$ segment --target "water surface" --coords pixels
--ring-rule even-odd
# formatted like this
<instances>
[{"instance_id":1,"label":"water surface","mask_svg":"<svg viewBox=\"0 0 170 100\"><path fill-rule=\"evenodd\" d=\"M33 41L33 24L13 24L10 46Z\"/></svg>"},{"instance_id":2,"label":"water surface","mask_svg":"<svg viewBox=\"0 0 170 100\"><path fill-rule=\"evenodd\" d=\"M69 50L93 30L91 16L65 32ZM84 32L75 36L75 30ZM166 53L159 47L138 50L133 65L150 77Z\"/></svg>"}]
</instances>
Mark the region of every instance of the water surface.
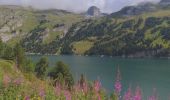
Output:
<instances>
[{"instance_id":1,"label":"water surface","mask_svg":"<svg viewBox=\"0 0 170 100\"><path fill-rule=\"evenodd\" d=\"M70 69L73 75L75 80L78 80L80 75L83 74L87 77L87 79L92 81L96 79L100 79L104 88L106 88L107 92L110 93L113 91L115 78L118 66L121 72L121 76L123 85L123 92L121 93L124 93L126 88L127 89L130 85L134 90L134 87L139 86L141 87L145 98L152 93L152 90L156 88L156 91L158 91L160 100L167 100L170 95L170 59L147 58L124 58L98 57L94 57L74 56L46 56L49 58L50 64L51 66L55 65L56 60L57 61L63 61L68 65L70 66ZM35 56L30 56L34 61L38 61L42 56L41 56L33 55Z\"/></svg>"}]
</instances>

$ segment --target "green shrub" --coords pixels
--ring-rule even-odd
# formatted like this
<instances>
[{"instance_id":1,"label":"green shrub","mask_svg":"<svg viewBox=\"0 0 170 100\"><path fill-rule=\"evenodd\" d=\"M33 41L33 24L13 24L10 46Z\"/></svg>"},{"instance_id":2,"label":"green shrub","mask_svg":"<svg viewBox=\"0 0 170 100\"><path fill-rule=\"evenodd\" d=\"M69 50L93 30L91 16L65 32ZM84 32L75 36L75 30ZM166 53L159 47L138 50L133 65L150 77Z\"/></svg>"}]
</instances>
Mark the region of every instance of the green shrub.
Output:
<instances>
[{"instance_id":1,"label":"green shrub","mask_svg":"<svg viewBox=\"0 0 170 100\"><path fill-rule=\"evenodd\" d=\"M58 63L57 61L55 68L54 66L53 70L50 71L49 74L50 77L58 82L62 83L60 84L68 85L69 89L74 83L74 81L72 75L69 70L68 66L62 62L60 60Z\"/></svg>"},{"instance_id":2,"label":"green shrub","mask_svg":"<svg viewBox=\"0 0 170 100\"><path fill-rule=\"evenodd\" d=\"M49 66L48 58L46 57L42 57L36 65L35 69L36 75L38 78L43 79L45 77L47 70L47 69Z\"/></svg>"}]
</instances>

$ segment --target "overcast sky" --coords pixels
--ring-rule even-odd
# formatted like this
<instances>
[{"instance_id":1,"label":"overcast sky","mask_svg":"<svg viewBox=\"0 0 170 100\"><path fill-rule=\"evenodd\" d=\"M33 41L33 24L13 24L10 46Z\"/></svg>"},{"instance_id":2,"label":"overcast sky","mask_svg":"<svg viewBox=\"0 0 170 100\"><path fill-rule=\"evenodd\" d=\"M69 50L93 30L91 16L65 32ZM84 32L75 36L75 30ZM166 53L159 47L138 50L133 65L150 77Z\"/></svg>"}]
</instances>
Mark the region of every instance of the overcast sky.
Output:
<instances>
[{"instance_id":1,"label":"overcast sky","mask_svg":"<svg viewBox=\"0 0 170 100\"><path fill-rule=\"evenodd\" d=\"M31 6L41 9L47 9L51 8L62 9L71 11L80 12L87 10L90 6L94 5L100 8L101 10L101 11L110 13L111 12L117 11L118 10L125 6L130 5L134 5L140 2L144 2L149 1L157 2L160 0L0 0L0 4L2 5L6 4L11 5L18 5L27 6Z\"/></svg>"}]
</instances>

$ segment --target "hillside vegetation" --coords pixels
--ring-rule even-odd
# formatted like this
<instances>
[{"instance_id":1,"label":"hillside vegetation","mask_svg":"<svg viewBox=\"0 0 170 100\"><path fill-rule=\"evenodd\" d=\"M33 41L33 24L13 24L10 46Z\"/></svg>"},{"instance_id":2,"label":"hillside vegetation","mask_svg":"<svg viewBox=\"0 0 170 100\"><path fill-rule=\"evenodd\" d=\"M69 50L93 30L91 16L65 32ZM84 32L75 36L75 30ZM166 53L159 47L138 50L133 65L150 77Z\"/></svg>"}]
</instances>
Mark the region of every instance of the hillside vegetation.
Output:
<instances>
[{"instance_id":1,"label":"hillside vegetation","mask_svg":"<svg viewBox=\"0 0 170 100\"><path fill-rule=\"evenodd\" d=\"M165 6L150 4L143 4L133 7L126 7L121 10L120 11L107 16L94 18L87 18L84 16L61 10L57 10L53 9L49 10L37 10L29 8L25 8L16 6L1 6L0 13L1 13L0 24L1 24L0 33L2 40L12 46L19 42L21 43L22 47L24 47L27 53L55 54L67 54L90 55L102 55L119 56L138 57L155 56L159 57L164 56L170 56L170 9L169 5ZM4 13L8 11L10 13Z\"/></svg>"},{"instance_id":2,"label":"hillside vegetation","mask_svg":"<svg viewBox=\"0 0 170 100\"><path fill-rule=\"evenodd\" d=\"M61 61L57 62L55 66L51 67L49 65L48 58L44 57L43 57L36 63L34 63L26 57L24 55L23 48L21 48L21 46L17 44L14 49L10 52L14 52L13 59L9 57L4 58L2 54L4 53L0 53L0 100L74 100L78 99L89 100L96 100L99 98L100 100L104 100L109 98L104 91L101 86L99 81L95 81L94 83L88 83L88 82L82 74L80 81L76 82L75 84L71 73L70 72L69 67ZM116 94L114 96L110 98L117 98ZM1 48L2 51L7 48ZM0 47L2 44L1 42Z\"/></svg>"},{"instance_id":3,"label":"hillside vegetation","mask_svg":"<svg viewBox=\"0 0 170 100\"><path fill-rule=\"evenodd\" d=\"M8 43L13 46L14 45L21 40L25 40L28 42L23 44L28 45L27 43L34 45L33 40L29 40L29 37L33 36L37 36L36 37L35 41L39 41L40 43L38 44L47 44L56 39L56 37L62 38L67 32L70 26L74 23L83 19L83 16L82 16L78 14L71 13L63 10L57 10L53 9L45 10L38 10L30 8L26 8L18 6L14 6L8 5L10 6L0 6L0 35L3 41ZM37 32L38 30L39 34L37 34Z\"/></svg>"},{"instance_id":4,"label":"hillside vegetation","mask_svg":"<svg viewBox=\"0 0 170 100\"><path fill-rule=\"evenodd\" d=\"M167 10L160 10L153 12L148 13L144 13L140 15L127 17L119 18L111 17L113 18L107 18L107 17L92 21L85 21L75 24L69 31L65 38L64 45L65 45L62 52L65 53L74 53L74 48L72 47L72 43L73 43L89 39L90 38L94 37L96 38L91 41L90 39L89 41L93 42L94 45L85 52L82 54L99 55L103 55L124 56L136 56L140 57L147 56L167 56L170 52L170 10L165 9Z\"/></svg>"},{"instance_id":5,"label":"hillside vegetation","mask_svg":"<svg viewBox=\"0 0 170 100\"><path fill-rule=\"evenodd\" d=\"M142 90L139 86L135 89L130 86L128 89L122 85L121 81L121 77L119 69L118 69L116 77L113 81L114 83L113 87L113 91L111 94L107 94L107 90L105 90L101 83L99 79L92 82L87 80L84 76L84 75L79 76L80 78L79 80L75 82L73 78L72 74L67 65L61 61L57 61L55 66L49 66L49 62L47 57L43 57L38 61L35 63L31 60L26 57L24 49L22 48L20 44L17 44L13 47L11 47L1 41L0 42L0 100L121 100L131 100L129 99L138 100L143 100L141 99L147 98L147 100L159 100L157 93L156 95L154 90L153 95L145 97L143 94ZM93 41L99 40L94 37L93 38L89 38L85 41L82 41L75 44L73 42L73 47L76 48L80 46L80 44L82 45L86 45L88 46L84 48L87 48L79 51L83 51L90 47L89 45L93 46L91 43ZM91 42L87 42L87 41L91 41ZM78 52L76 53L80 53L82 52Z\"/></svg>"}]
</instances>

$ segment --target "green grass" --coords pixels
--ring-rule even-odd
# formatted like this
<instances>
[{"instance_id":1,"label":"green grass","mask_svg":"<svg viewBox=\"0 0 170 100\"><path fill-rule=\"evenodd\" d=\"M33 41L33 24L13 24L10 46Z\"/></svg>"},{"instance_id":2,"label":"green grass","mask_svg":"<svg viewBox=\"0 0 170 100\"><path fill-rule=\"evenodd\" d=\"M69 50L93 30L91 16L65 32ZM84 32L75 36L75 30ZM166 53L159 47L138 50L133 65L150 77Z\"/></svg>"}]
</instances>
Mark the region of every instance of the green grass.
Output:
<instances>
[{"instance_id":1,"label":"green grass","mask_svg":"<svg viewBox=\"0 0 170 100\"><path fill-rule=\"evenodd\" d=\"M20 41L23 37L21 35L17 35L19 36L14 37L7 42L8 45L12 47L14 47L17 43L21 42Z\"/></svg>"},{"instance_id":2,"label":"green grass","mask_svg":"<svg viewBox=\"0 0 170 100\"><path fill-rule=\"evenodd\" d=\"M55 37L62 35L64 33L61 31L57 31L59 32L50 32L47 37L43 40L43 44L47 44L51 42L57 38Z\"/></svg>"},{"instance_id":3,"label":"green grass","mask_svg":"<svg viewBox=\"0 0 170 100\"><path fill-rule=\"evenodd\" d=\"M21 28L23 32L28 32L32 30L37 26L39 25L37 24L39 24L37 19L36 18L35 14L31 12L26 12L25 15L26 19L24 19L23 26Z\"/></svg>"},{"instance_id":4,"label":"green grass","mask_svg":"<svg viewBox=\"0 0 170 100\"><path fill-rule=\"evenodd\" d=\"M3 70L5 72L12 72L12 68L14 65L15 64L11 61L5 60L1 60L0 58L0 66L1 70Z\"/></svg>"},{"instance_id":5,"label":"green grass","mask_svg":"<svg viewBox=\"0 0 170 100\"><path fill-rule=\"evenodd\" d=\"M158 11L149 13L145 13L141 15L145 18L150 17L154 17L152 16L157 17L159 17L170 16L170 10L160 10Z\"/></svg>"},{"instance_id":6,"label":"green grass","mask_svg":"<svg viewBox=\"0 0 170 100\"><path fill-rule=\"evenodd\" d=\"M74 42L72 43L74 50L75 54L83 54L92 47L93 47L94 42L88 41L89 40L84 40L82 41Z\"/></svg>"},{"instance_id":7,"label":"green grass","mask_svg":"<svg viewBox=\"0 0 170 100\"><path fill-rule=\"evenodd\" d=\"M116 19L117 23L121 23L126 21L129 20L137 19L141 18L146 19L149 17L161 17L170 16L170 10L168 9L166 10L159 10L154 12L144 13L140 15L132 16L124 18L118 18ZM113 17L113 21L116 21L114 19Z\"/></svg>"},{"instance_id":8,"label":"green grass","mask_svg":"<svg viewBox=\"0 0 170 100\"><path fill-rule=\"evenodd\" d=\"M60 23L64 23L68 25L72 25L71 24L79 21L82 20L82 16L74 14L67 14L60 16L62 15L55 16L57 15L49 14L47 18L49 21L50 19L50 22L54 23L52 24Z\"/></svg>"}]
</instances>

